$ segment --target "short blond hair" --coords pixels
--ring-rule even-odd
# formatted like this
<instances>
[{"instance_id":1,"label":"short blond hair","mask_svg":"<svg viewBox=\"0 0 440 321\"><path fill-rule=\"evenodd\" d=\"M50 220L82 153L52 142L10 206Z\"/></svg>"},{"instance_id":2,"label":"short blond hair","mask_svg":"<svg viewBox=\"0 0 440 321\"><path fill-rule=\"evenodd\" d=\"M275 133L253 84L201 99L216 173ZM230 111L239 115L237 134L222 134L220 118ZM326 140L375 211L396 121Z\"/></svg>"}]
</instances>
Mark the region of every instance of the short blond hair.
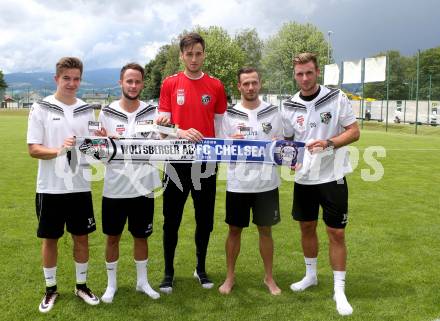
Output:
<instances>
[{"instance_id":1,"label":"short blond hair","mask_svg":"<svg viewBox=\"0 0 440 321\"><path fill-rule=\"evenodd\" d=\"M293 58L293 66L295 67L296 65L305 64L309 62L313 62L315 66L316 70L317 69L319 68L317 56L316 54L308 52L304 52L297 55Z\"/></svg>"},{"instance_id":2,"label":"short blond hair","mask_svg":"<svg viewBox=\"0 0 440 321\"><path fill-rule=\"evenodd\" d=\"M64 70L69 69L78 69L80 70L80 74L82 77L83 69L83 64L79 58L73 57L63 57L57 62L56 67L56 75L59 76Z\"/></svg>"}]
</instances>

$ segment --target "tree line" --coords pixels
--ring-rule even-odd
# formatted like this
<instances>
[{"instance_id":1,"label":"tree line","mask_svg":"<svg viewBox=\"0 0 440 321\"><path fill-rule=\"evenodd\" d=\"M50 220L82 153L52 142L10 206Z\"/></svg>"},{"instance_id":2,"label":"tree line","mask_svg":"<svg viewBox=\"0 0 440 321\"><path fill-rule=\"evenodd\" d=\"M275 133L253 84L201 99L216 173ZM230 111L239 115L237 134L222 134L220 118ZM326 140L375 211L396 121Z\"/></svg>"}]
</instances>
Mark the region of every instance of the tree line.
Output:
<instances>
[{"instance_id":1,"label":"tree line","mask_svg":"<svg viewBox=\"0 0 440 321\"><path fill-rule=\"evenodd\" d=\"M309 23L301 24L294 22L283 23L277 33L265 40L261 39L255 28L240 30L232 36L224 29L218 26L212 26L208 28L196 27L193 31L200 33L206 40L206 57L204 71L220 79L224 84L229 96L238 96L236 85L236 73L241 66L252 66L257 68L261 71L263 78L263 93L290 94L297 90L293 77L292 57L298 53L308 51L318 54L319 62L323 72L323 66L328 63L327 58L327 52L329 45L323 33L315 26ZM168 76L176 73L183 68L179 60L179 38L190 31L184 31L175 39L160 48L156 57L146 64L145 89L143 93L143 98L159 98L161 82ZM408 57L401 55L399 51L392 50L385 52L380 52L376 56L389 55L390 70L389 99L416 99L416 55ZM440 47L421 51L420 58L419 99L440 99ZM386 82L365 84L365 96L380 99L386 99Z\"/></svg>"}]
</instances>

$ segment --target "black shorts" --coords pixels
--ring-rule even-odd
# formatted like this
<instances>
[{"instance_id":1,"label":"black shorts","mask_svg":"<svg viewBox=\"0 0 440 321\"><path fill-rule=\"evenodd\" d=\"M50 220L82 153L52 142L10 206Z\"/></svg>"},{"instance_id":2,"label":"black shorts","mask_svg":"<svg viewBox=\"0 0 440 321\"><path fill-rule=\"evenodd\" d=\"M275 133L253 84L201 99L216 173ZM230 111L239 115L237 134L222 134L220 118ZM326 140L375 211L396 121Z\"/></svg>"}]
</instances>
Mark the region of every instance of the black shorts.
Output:
<instances>
[{"instance_id":1,"label":"black shorts","mask_svg":"<svg viewBox=\"0 0 440 321\"><path fill-rule=\"evenodd\" d=\"M102 226L104 234L114 236L122 234L126 222L128 217L128 229L131 233L133 237L140 238L146 238L152 234L153 230L154 198L145 196L139 196L141 197L127 198L102 198Z\"/></svg>"},{"instance_id":2,"label":"black shorts","mask_svg":"<svg viewBox=\"0 0 440 321\"><path fill-rule=\"evenodd\" d=\"M326 225L333 228L345 228L348 221L348 190L345 176L343 179L322 184L312 185L304 185L295 183L294 188L294 196L292 214L294 219L300 221L314 221L318 219L319 210L319 206L321 206L323 210L323 219Z\"/></svg>"},{"instance_id":3,"label":"black shorts","mask_svg":"<svg viewBox=\"0 0 440 321\"><path fill-rule=\"evenodd\" d=\"M39 238L58 239L64 234L64 224L68 232L74 235L86 235L96 230L96 225L93 212L93 205L91 192L80 192L78 193L52 194L42 193L36 193L36 212L38 223L37 235Z\"/></svg>"},{"instance_id":4,"label":"black shorts","mask_svg":"<svg viewBox=\"0 0 440 321\"><path fill-rule=\"evenodd\" d=\"M227 224L239 227L248 227L250 219L250 210L252 209L253 218L252 221L256 226L272 226L280 222L279 197L278 187L276 189L264 192L254 193L246 193L226 192L226 217L225 221Z\"/></svg>"}]
</instances>

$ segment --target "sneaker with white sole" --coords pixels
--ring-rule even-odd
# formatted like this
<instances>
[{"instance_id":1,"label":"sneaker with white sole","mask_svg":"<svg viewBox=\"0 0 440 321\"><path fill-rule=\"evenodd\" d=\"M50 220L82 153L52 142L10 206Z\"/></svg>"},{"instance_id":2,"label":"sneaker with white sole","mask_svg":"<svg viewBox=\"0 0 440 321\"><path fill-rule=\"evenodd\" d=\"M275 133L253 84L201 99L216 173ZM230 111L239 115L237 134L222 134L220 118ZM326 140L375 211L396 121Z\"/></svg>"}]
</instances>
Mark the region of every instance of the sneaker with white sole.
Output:
<instances>
[{"instance_id":1,"label":"sneaker with white sole","mask_svg":"<svg viewBox=\"0 0 440 321\"><path fill-rule=\"evenodd\" d=\"M197 279L198 279L201 285L204 289L211 289L214 285L214 284L208 277L206 273L207 272L197 272L197 270L195 270L193 276Z\"/></svg>"},{"instance_id":2,"label":"sneaker with white sole","mask_svg":"<svg viewBox=\"0 0 440 321\"><path fill-rule=\"evenodd\" d=\"M151 287L148 283L144 283L146 284L137 285L136 287L136 291L141 292L147 295L151 298L153 299L157 299L160 298L160 294L153 289Z\"/></svg>"},{"instance_id":3,"label":"sneaker with white sole","mask_svg":"<svg viewBox=\"0 0 440 321\"><path fill-rule=\"evenodd\" d=\"M83 287L85 288L75 288L75 292L74 290L75 295L82 299L85 302L90 305L98 305L100 302L99 298L93 294L93 292L87 287Z\"/></svg>"},{"instance_id":4,"label":"sneaker with white sole","mask_svg":"<svg viewBox=\"0 0 440 321\"><path fill-rule=\"evenodd\" d=\"M44 296L39 306L39 311L43 313L46 313L50 311L53 307L57 298L59 295L59 293L55 291L47 291Z\"/></svg>"},{"instance_id":5,"label":"sneaker with white sole","mask_svg":"<svg viewBox=\"0 0 440 321\"><path fill-rule=\"evenodd\" d=\"M299 292L303 291L312 286L316 286L318 284L318 280L317 277L309 277L305 276L301 281L294 283L293 282L290 286L290 289L295 292Z\"/></svg>"},{"instance_id":6,"label":"sneaker with white sole","mask_svg":"<svg viewBox=\"0 0 440 321\"><path fill-rule=\"evenodd\" d=\"M169 275L165 275L164 279L162 281L159 286L159 290L162 292L167 294L171 294L173 290L173 276Z\"/></svg>"},{"instance_id":7,"label":"sneaker with white sole","mask_svg":"<svg viewBox=\"0 0 440 321\"><path fill-rule=\"evenodd\" d=\"M102 302L107 303L112 303L113 301L114 296L117 290L111 287L107 287L105 293L102 295L101 300Z\"/></svg>"}]
</instances>

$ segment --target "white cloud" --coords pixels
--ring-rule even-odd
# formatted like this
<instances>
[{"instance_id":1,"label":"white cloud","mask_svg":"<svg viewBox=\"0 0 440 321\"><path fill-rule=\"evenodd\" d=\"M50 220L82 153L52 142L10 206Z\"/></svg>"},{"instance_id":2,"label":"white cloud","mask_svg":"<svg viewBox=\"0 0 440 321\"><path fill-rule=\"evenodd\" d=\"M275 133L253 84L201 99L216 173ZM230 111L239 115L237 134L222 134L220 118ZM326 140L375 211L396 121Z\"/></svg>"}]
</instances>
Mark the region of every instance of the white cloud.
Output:
<instances>
[{"instance_id":1,"label":"white cloud","mask_svg":"<svg viewBox=\"0 0 440 321\"><path fill-rule=\"evenodd\" d=\"M372 0L368 2L352 0L211 0L173 0L169 1L153 0L62 0L0 0L0 69L7 73L21 71L51 71L59 57L67 55L77 56L83 59L86 69L94 69L106 67L119 67L128 61L148 62L157 52L158 48L180 34L184 29L188 30L197 25L205 27L216 25L223 27L232 35L239 29L248 28L256 28L261 37L265 38L275 33L284 22L295 21L302 23L309 22L315 24L324 32L331 30L335 31L334 42L338 47L335 52L375 51L382 36L382 46L386 46L387 42L408 48L415 42L420 49L438 42L434 37L434 30L439 29L428 21L436 21L422 16L427 14L434 15L440 8L440 4L429 0L420 0L418 6L411 10L411 19L400 18L408 8L413 8L411 0L402 0L399 4L401 15L386 7L393 6L380 0ZM352 44L353 37L361 34L363 39L361 48ZM391 11L394 29L389 29L390 23L382 16ZM398 28L412 30L411 38L401 32L395 32ZM370 13L372 8L376 10L374 15Z\"/></svg>"}]
</instances>

